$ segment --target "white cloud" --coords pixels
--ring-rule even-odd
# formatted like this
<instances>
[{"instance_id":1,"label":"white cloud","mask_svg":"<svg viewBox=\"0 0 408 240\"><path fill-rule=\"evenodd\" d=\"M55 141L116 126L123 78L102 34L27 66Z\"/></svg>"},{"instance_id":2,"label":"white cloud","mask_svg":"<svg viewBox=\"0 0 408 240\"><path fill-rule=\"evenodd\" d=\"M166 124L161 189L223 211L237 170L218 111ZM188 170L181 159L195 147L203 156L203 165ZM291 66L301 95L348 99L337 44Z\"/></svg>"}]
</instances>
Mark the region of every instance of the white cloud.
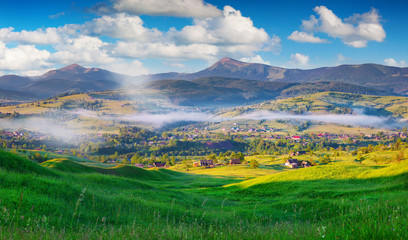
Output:
<instances>
[{"instance_id":1,"label":"white cloud","mask_svg":"<svg viewBox=\"0 0 408 240\"><path fill-rule=\"evenodd\" d=\"M177 45L173 43L164 43L160 42L156 43L118 42L114 49L115 54L122 57L143 58L159 58L182 59L196 59L213 60L218 57L219 50L216 46L207 44L199 44L181 45Z\"/></svg>"},{"instance_id":2,"label":"white cloud","mask_svg":"<svg viewBox=\"0 0 408 240\"><path fill-rule=\"evenodd\" d=\"M270 37L269 36L264 29L255 27L252 20L250 18L242 16L241 12L229 6L225 6L221 17L202 19L195 19L194 24L185 27L179 31L172 29L167 33L168 37L177 45L203 44L215 46L217 47L218 57L234 54L240 57L250 55L257 51L267 51L278 52L280 48L280 38L276 36Z\"/></svg>"},{"instance_id":3,"label":"white cloud","mask_svg":"<svg viewBox=\"0 0 408 240\"><path fill-rule=\"evenodd\" d=\"M291 54L291 59L290 64L294 66L296 66L303 67L308 66L309 62L309 57L308 55L304 55L299 53L294 53L296 54Z\"/></svg>"},{"instance_id":4,"label":"white cloud","mask_svg":"<svg viewBox=\"0 0 408 240\"><path fill-rule=\"evenodd\" d=\"M57 13L53 15L52 15L47 16L51 19L57 19L62 16L65 16L65 12L61 12Z\"/></svg>"},{"instance_id":5,"label":"white cloud","mask_svg":"<svg viewBox=\"0 0 408 240\"><path fill-rule=\"evenodd\" d=\"M214 6L210 4L206 3L202 0L116 0L114 4L114 8L119 11L130 12L139 15L155 15L183 17L204 18L216 17L221 15L221 11Z\"/></svg>"},{"instance_id":6,"label":"white cloud","mask_svg":"<svg viewBox=\"0 0 408 240\"><path fill-rule=\"evenodd\" d=\"M144 27L143 22L140 17L136 16L130 16L124 13L119 13L112 16L103 16L99 18L96 18L91 21L87 22L80 27L82 34L94 36L108 36L114 38L137 41L144 42L151 41L162 37L162 33L158 30L154 28L150 29Z\"/></svg>"},{"instance_id":7,"label":"white cloud","mask_svg":"<svg viewBox=\"0 0 408 240\"><path fill-rule=\"evenodd\" d=\"M165 63L166 66L174 67L179 68L186 68L187 66L181 63Z\"/></svg>"},{"instance_id":8,"label":"white cloud","mask_svg":"<svg viewBox=\"0 0 408 240\"><path fill-rule=\"evenodd\" d=\"M60 32L59 34L58 29L54 28L38 29L34 31L29 31L23 30L19 32L14 31L14 28L10 27L8 28L4 28L0 29L0 41L5 42L17 42L25 44L36 44L45 45L58 43L61 39Z\"/></svg>"},{"instance_id":9,"label":"white cloud","mask_svg":"<svg viewBox=\"0 0 408 240\"><path fill-rule=\"evenodd\" d=\"M145 27L141 18L125 12L102 16L81 24L68 24L60 27L39 29L32 31L16 31L12 28L0 28L0 41L3 45L0 50L7 53L0 59L2 71L19 71L29 75L50 68L54 64L62 64L66 65L74 63L106 68L113 71L134 75L139 72L146 73L147 71L137 59L144 58L158 58L177 61L193 59L199 59L211 62L225 56L230 56L237 59L250 55L249 61L269 64L260 57L259 52L266 51L278 53L280 49L280 38L274 35L269 36L264 29L256 27L251 19L242 15L240 11L228 6L221 11L201 0L184 1L180 0L167 1L160 1L161 7L165 8L167 3L188 7L194 2L196 7L200 8L200 4L209 9L215 8L219 13L202 19L203 13L198 13L196 8L192 8L194 18L193 23L179 30L172 28L163 32L155 28ZM114 4L118 11L121 4L139 3L138 1L120 0ZM40 50L38 45L45 45L47 50ZM151 4L158 4L158 0L147 2ZM140 2L141 9L146 2ZM186 67L181 65L174 65L174 67ZM106 41L104 37L109 37Z\"/></svg>"},{"instance_id":10,"label":"white cloud","mask_svg":"<svg viewBox=\"0 0 408 240\"><path fill-rule=\"evenodd\" d=\"M103 68L113 72L124 74L132 76L135 76L147 74L150 72L143 66L143 63L137 60L135 60L131 62L127 62L123 60L119 59L115 59L113 63L109 64L101 65L99 66Z\"/></svg>"},{"instance_id":11,"label":"white cloud","mask_svg":"<svg viewBox=\"0 0 408 240\"><path fill-rule=\"evenodd\" d=\"M329 42L325 39L322 39L313 35L313 33L308 33L304 32L294 31L288 38L288 39L299 42L312 43L327 43Z\"/></svg>"},{"instance_id":12,"label":"white cloud","mask_svg":"<svg viewBox=\"0 0 408 240\"><path fill-rule=\"evenodd\" d=\"M170 33L175 39L182 43L199 43L222 44L232 45L239 44L265 44L270 38L263 28L256 28L250 18L242 16L241 12L229 6L224 6L223 15L219 17L203 19L194 19L194 25L185 27L179 32Z\"/></svg>"},{"instance_id":13,"label":"white cloud","mask_svg":"<svg viewBox=\"0 0 408 240\"><path fill-rule=\"evenodd\" d=\"M16 47L12 48L8 48L4 43L0 42L0 70L9 71L21 71L29 69L42 69L49 68L51 65L49 61L50 55L49 51L43 50L38 50L35 46L31 45L20 45Z\"/></svg>"},{"instance_id":14,"label":"white cloud","mask_svg":"<svg viewBox=\"0 0 408 240\"><path fill-rule=\"evenodd\" d=\"M363 14L355 14L352 16L343 20L334 14L333 11L324 6L318 6L313 9L317 13L318 17L312 15L309 20L302 20L302 26L303 30L309 32L309 34L316 32L326 33L331 37L341 39L346 44L353 47L360 48L367 46L368 41L373 41L380 42L384 41L386 34L381 23L381 17L376 9L372 9L368 12Z\"/></svg>"},{"instance_id":15,"label":"white cloud","mask_svg":"<svg viewBox=\"0 0 408 240\"><path fill-rule=\"evenodd\" d=\"M76 38L68 39L54 46L57 51L52 54L52 60L59 63L66 64L70 64L74 62L79 63L100 64L113 63L114 59L107 53L106 47L108 47L108 43L103 42L101 39L94 37L84 36L80 36Z\"/></svg>"},{"instance_id":16,"label":"white cloud","mask_svg":"<svg viewBox=\"0 0 408 240\"><path fill-rule=\"evenodd\" d=\"M270 62L269 61L265 61L260 55L255 55L257 56L245 57L241 58L240 61L252 63L258 63L263 64L270 65Z\"/></svg>"},{"instance_id":17,"label":"white cloud","mask_svg":"<svg viewBox=\"0 0 408 240\"><path fill-rule=\"evenodd\" d=\"M348 59L344 56L345 55L339 54L337 56L337 60L338 62L342 62Z\"/></svg>"},{"instance_id":18,"label":"white cloud","mask_svg":"<svg viewBox=\"0 0 408 240\"><path fill-rule=\"evenodd\" d=\"M407 66L406 62L402 60L398 62L393 58L387 58L389 59L385 59L384 62L385 64L389 66L402 67L407 67Z\"/></svg>"}]
</instances>

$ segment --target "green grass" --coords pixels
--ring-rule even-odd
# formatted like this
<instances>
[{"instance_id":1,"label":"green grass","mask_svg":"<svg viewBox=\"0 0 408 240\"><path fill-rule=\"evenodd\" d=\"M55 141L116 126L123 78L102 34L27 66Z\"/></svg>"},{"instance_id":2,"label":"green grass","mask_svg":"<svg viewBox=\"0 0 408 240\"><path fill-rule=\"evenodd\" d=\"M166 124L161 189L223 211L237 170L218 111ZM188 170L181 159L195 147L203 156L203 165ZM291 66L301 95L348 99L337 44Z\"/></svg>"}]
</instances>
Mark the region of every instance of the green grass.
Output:
<instances>
[{"instance_id":1,"label":"green grass","mask_svg":"<svg viewBox=\"0 0 408 240\"><path fill-rule=\"evenodd\" d=\"M39 165L15 154L0 152L0 239L7 239L279 239L408 239L406 224L408 217L408 162L372 165L356 164L345 164L347 160L310 168L279 172L245 181L235 173L245 174L245 166L227 167L213 170L205 169L192 173L164 169L148 170L121 165L111 168L107 168L85 165L65 159L56 159L45 162ZM262 164L271 165L270 159L259 159ZM238 171L228 175L227 171Z\"/></svg>"}]
</instances>

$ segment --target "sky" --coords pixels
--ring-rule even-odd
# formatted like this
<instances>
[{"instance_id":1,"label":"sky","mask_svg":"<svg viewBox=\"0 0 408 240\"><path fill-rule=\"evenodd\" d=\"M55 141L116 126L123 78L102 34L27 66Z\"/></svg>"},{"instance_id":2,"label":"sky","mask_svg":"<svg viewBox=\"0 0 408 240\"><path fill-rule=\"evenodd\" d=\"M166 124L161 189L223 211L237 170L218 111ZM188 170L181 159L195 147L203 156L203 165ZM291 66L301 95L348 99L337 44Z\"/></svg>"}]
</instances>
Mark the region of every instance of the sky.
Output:
<instances>
[{"instance_id":1,"label":"sky","mask_svg":"<svg viewBox=\"0 0 408 240\"><path fill-rule=\"evenodd\" d=\"M204 69L224 57L230 57L241 61L261 63L280 67L306 69L347 64L374 63L402 67L408 67L408 16L406 12L408 4L405 0L345 0L341 1L269 0L112 0L105 1L91 0L42 0L38 1L2 0L0 10L0 74L39 75L47 71L75 63L88 67L97 67L124 74L137 75L164 72L194 72Z\"/></svg>"}]
</instances>

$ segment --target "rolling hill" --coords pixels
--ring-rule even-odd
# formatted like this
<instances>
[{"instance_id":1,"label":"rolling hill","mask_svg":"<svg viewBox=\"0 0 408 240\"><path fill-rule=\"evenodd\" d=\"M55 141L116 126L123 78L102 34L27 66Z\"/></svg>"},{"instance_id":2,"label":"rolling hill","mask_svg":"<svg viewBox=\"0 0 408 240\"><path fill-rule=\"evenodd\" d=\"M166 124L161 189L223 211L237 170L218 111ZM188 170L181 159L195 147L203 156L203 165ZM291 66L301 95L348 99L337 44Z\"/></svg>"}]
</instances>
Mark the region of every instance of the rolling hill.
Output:
<instances>
[{"instance_id":1,"label":"rolling hill","mask_svg":"<svg viewBox=\"0 0 408 240\"><path fill-rule=\"evenodd\" d=\"M366 115L370 115L386 117L390 116L406 118L408 117L408 98L399 96L379 96L358 94L335 92L322 92L283 99L266 101L262 103L225 111L222 116L236 116L243 113L248 113L254 111L275 111L287 112L295 114L314 113L347 114L350 114L356 111L360 111Z\"/></svg>"},{"instance_id":2,"label":"rolling hill","mask_svg":"<svg viewBox=\"0 0 408 240\"><path fill-rule=\"evenodd\" d=\"M386 95L393 95L393 93L388 92L346 83L334 82L301 83L287 82L273 82L221 77L205 77L190 81L184 80L160 80L149 83L144 86L149 89L160 90L175 104L179 105L194 106L204 106L215 105L219 106L247 104L280 98L286 98L296 96L321 92L331 91L361 94L367 94L383 96Z\"/></svg>"}]
</instances>

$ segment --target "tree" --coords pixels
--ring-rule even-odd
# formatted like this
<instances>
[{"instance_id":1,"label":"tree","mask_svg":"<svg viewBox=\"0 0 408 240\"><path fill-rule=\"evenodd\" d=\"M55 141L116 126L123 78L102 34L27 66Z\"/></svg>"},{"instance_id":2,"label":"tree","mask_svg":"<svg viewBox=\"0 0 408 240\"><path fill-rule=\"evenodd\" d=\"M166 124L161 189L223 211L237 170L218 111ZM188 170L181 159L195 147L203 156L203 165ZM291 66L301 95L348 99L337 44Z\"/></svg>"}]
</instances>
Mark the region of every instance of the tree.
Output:
<instances>
[{"instance_id":1,"label":"tree","mask_svg":"<svg viewBox=\"0 0 408 240\"><path fill-rule=\"evenodd\" d=\"M182 161L183 168L184 167L187 171L192 167L189 160L185 159Z\"/></svg>"},{"instance_id":2,"label":"tree","mask_svg":"<svg viewBox=\"0 0 408 240\"><path fill-rule=\"evenodd\" d=\"M328 164L331 160L329 155L328 154L324 155L325 156L321 159L320 163L323 164Z\"/></svg>"},{"instance_id":3,"label":"tree","mask_svg":"<svg viewBox=\"0 0 408 240\"><path fill-rule=\"evenodd\" d=\"M154 153L151 153L150 159L153 163L154 162L156 161L156 157Z\"/></svg>"},{"instance_id":4,"label":"tree","mask_svg":"<svg viewBox=\"0 0 408 240\"><path fill-rule=\"evenodd\" d=\"M255 160L251 160L250 164L251 168L254 168L255 169L259 167L259 165L258 161L254 159Z\"/></svg>"},{"instance_id":5,"label":"tree","mask_svg":"<svg viewBox=\"0 0 408 240\"><path fill-rule=\"evenodd\" d=\"M140 163L140 156L138 154L134 154L131 159L131 163L133 164Z\"/></svg>"},{"instance_id":6,"label":"tree","mask_svg":"<svg viewBox=\"0 0 408 240\"><path fill-rule=\"evenodd\" d=\"M175 164L176 160L175 156L171 156L170 159L170 163L173 167Z\"/></svg>"},{"instance_id":7,"label":"tree","mask_svg":"<svg viewBox=\"0 0 408 240\"><path fill-rule=\"evenodd\" d=\"M396 155L394 158L394 159L396 162L400 162L405 158L404 155L404 150L402 150L397 154Z\"/></svg>"},{"instance_id":8,"label":"tree","mask_svg":"<svg viewBox=\"0 0 408 240\"><path fill-rule=\"evenodd\" d=\"M170 164L170 159L168 155L169 154L166 154L162 155L162 162L165 162L168 167Z\"/></svg>"}]
</instances>

